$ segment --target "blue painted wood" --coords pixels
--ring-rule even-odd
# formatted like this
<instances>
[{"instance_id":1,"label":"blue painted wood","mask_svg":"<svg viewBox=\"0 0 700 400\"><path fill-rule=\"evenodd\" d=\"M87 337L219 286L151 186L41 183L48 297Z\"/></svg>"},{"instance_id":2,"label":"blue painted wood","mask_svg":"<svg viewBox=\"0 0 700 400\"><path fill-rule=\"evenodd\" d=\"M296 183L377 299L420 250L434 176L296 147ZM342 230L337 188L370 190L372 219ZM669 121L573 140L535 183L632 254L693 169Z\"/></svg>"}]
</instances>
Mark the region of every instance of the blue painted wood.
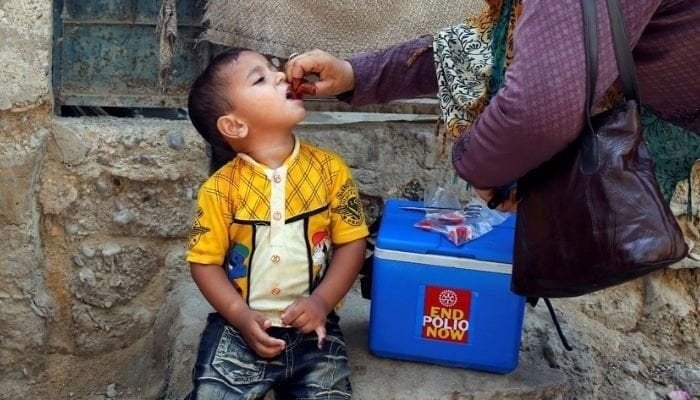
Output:
<instances>
[{"instance_id":1,"label":"blue painted wood","mask_svg":"<svg viewBox=\"0 0 700 400\"><path fill-rule=\"evenodd\" d=\"M183 107L186 101L186 93L192 81L209 60L211 50L205 42L195 46L195 41L203 29L200 24L203 1L177 0L178 33L175 56L173 62L174 72L164 91L160 91L158 76L159 54L159 41L155 31L161 0L55 0L55 6L54 87L57 105L80 105L134 107Z\"/></svg>"}]
</instances>

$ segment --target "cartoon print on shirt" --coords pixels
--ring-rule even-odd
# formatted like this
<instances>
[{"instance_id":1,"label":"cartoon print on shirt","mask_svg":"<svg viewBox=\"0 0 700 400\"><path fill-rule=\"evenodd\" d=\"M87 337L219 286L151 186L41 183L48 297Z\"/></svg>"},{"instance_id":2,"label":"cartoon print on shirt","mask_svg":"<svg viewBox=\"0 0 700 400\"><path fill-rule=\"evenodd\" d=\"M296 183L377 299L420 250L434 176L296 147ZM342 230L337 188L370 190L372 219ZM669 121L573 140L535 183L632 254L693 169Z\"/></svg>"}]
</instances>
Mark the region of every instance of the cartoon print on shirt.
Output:
<instances>
[{"instance_id":1,"label":"cartoon print on shirt","mask_svg":"<svg viewBox=\"0 0 700 400\"><path fill-rule=\"evenodd\" d=\"M245 260L250 252L248 248L240 243L235 243L230 249L225 260L225 268L228 278L232 281L238 278L247 277L247 267L245 264Z\"/></svg>"},{"instance_id":2,"label":"cartoon print on shirt","mask_svg":"<svg viewBox=\"0 0 700 400\"><path fill-rule=\"evenodd\" d=\"M362 205L356 188L351 179L347 179L338 192L336 196L340 201L339 205L331 210L332 212L340 214L343 221L352 226L358 226L365 222L364 218Z\"/></svg>"},{"instance_id":3,"label":"cartoon print on shirt","mask_svg":"<svg viewBox=\"0 0 700 400\"><path fill-rule=\"evenodd\" d=\"M312 259L314 282L314 288L317 284L321 277L321 273L325 271L327 264L327 257L331 244L328 231L324 230L315 232L312 236Z\"/></svg>"},{"instance_id":4,"label":"cartoon print on shirt","mask_svg":"<svg viewBox=\"0 0 700 400\"><path fill-rule=\"evenodd\" d=\"M189 248L192 249L199 241L202 235L210 231L210 228L206 227L202 225L200 219L204 216L204 212L201 207L198 207L197 212L196 210L195 220L193 224L193 227L189 235Z\"/></svg>"}]
</instances>

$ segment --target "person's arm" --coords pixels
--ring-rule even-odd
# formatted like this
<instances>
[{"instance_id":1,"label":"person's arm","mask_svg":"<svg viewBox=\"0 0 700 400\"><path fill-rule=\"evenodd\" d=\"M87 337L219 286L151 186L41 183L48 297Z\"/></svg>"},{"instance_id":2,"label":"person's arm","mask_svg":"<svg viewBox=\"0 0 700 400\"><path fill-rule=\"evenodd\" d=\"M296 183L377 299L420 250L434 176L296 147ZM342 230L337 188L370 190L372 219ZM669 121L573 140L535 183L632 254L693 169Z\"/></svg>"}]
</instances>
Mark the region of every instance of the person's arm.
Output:
<instances>
[{"instance_id":1,"label":"person's arm","mask_svg":"<svg viewBox=\"0 0 700 400\"><path fill-rule=\"evenodd\" d=\"M314 84L316 95L331 96L338 96L341 100L356 105L383 103L393 100L437 93L437 80L434 66L432 48L432 38L422 37L381 50L357 55L347 60L343 60L321 50L312 50L289 60L285 66L285 72L289 81L299 80L310 74L318 75L318 81Z\"/></svg>"},{"instance_id":2,"label":"person's arm","mask_svg":"<svg viewBox=\"0 0 700 400\"><path fill-rule=\"evenodd\" d=\"M318 286L314 289L310 296L299 299L286 308L281 317L283 323L293 326L303 333L309 333L316 330L319 340L318 345L321 349L325 336L325 329L326 317L349 291L363 265L365 254L366 240L363 238L335 247L332 259L325 275Z\"/></svg>"},{"instance_id":3,"label":"person's arm","mask_svg":"<svg viewBox=\"0 0 700 400\"><path fill-rule=\"evenodd\" d=\"M240 294L236 291L234 287L227 277L226 273L222 267L217 265L207 265L195 263L190 263L190 271L193 279L200 291L213 308L233 326L237 328L241 325L241 318L246 312L250 310Z\"/></svg>"},{"instance_id":4,"label":"person's arm","mask_svg":"<svg viewBox=\"0 0 700 400\"><path fill-rule=\"evenodd\" d=\"M268 358L273 357L281 353L285 345L284 341L270 336L265 332L271 325L270 321L261 314L251 310L226 276L224 269L217 265L207 265L195 263L190 263L191 273L193 279L201 292L214 309L227 321L241 332L246 342L258 355Z\"/></svg>"},{"instance_id":5,"label":"person's arm","mask_svg":"<svg viewBox=\"0 0 700 400\"><path fill-rule=\"evenodd\" d=\"M340 245L334 248L333 257L325 275L320 284L314 290L310 297L318 300L324 307L325 312L324 316L331 312L351 288L361 269L365 258L366 240L363 238L351 242Z\"/></svg>"},{"instance_id":6,"label":"person's arm","mask_svg":"<svg viewBox=\"0 0 700 400\"><path fill-rule=\"evenodd\" d=\"M583 124L585 95L585 67L582 14L579 2L553 2L541 0L530 0L524 6L514 36L514 57L506 72L504 85L466 133L453 146L453 163L458 175L478 188L500 187L515 180L561 151L578 136ZM602 95L618 76L607 19L607 11L604 1L598 1L599 45L600 49L596 99ZM637 41L661 0L622 1L626 26L632 46Z\"/></svg>"},{"instance_id":7,"label":"person's arm","mask_svg":"<svg viewBox=\"0 0 700 400\"><path fill-rule=\"evenodd\" d=\"M432 49L433 37L422 37L381 50L357 55L348 59L354 73L354 91L346 96L341 94L340 99L348 101L354 105L385 103L393 100L414 98L423 95L429 95L437 93L437 82Z\"/></svg>"}]
</instances>

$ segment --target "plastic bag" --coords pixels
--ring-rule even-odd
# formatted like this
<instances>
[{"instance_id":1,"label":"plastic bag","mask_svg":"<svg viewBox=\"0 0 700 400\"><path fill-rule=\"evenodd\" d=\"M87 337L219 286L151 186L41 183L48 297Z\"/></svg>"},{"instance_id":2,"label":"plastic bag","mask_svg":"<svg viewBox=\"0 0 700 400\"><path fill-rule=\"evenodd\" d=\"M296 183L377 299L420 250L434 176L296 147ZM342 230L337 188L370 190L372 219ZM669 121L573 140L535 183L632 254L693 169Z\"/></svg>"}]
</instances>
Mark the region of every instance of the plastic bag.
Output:
<instances>
[{"instance_id":1,"label":"plastic bag","mask_svg":"<svg viewBox=\"0 0 700 400\"><path fill-rule=\"evenodd\" d=\"M494 226L503 222L510 214L495 210L489 209L483 201L478 197L470 201L463 209L455 199L438 189L435 196L431 197L430 201L426 203L426 217L418 222L414 226L424 230L439 232L444 235L455 245L459 246L491 231Z\"/></svg>"}]
</instances>

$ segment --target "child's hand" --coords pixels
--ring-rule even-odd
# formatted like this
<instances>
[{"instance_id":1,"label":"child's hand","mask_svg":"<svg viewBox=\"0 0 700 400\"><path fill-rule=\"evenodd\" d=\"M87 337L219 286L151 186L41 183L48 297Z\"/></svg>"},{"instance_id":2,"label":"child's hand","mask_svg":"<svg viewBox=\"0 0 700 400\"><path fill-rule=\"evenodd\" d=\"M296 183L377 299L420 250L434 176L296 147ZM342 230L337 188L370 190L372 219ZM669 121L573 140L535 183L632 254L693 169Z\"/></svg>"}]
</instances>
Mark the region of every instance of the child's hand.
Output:
<instances>
[{"instance_id":1,"label":"child's hand","mask_svg":"<svg viewBox=\"0 0 700 400\"><path fill-rule=\"evenodd\" d=\"M329 311L322 300L313 295L297 300L285 309L281 316L282 322L286 324L294 327L302 333L309 333L313 331L317 333L319 339L318 344L319 349L321 348L326 334L325 325L327 316Z\"/></svg>"},{"instance_id":2,"label":"child's hand","mask_svg":"<svg viewBox=\"0 0 700 400\"><path fill-rule=\"evenodd\" d=\"M248 345L255 353L264 358L272 358L278 355L283 351L285 344L283 340L275 338L267 334L266 330L271 326L271 322L263 314L248 309L245 313L238 318L239 323L235 325L240 331L245 341Z\"/></svg>"}]
</instances>

